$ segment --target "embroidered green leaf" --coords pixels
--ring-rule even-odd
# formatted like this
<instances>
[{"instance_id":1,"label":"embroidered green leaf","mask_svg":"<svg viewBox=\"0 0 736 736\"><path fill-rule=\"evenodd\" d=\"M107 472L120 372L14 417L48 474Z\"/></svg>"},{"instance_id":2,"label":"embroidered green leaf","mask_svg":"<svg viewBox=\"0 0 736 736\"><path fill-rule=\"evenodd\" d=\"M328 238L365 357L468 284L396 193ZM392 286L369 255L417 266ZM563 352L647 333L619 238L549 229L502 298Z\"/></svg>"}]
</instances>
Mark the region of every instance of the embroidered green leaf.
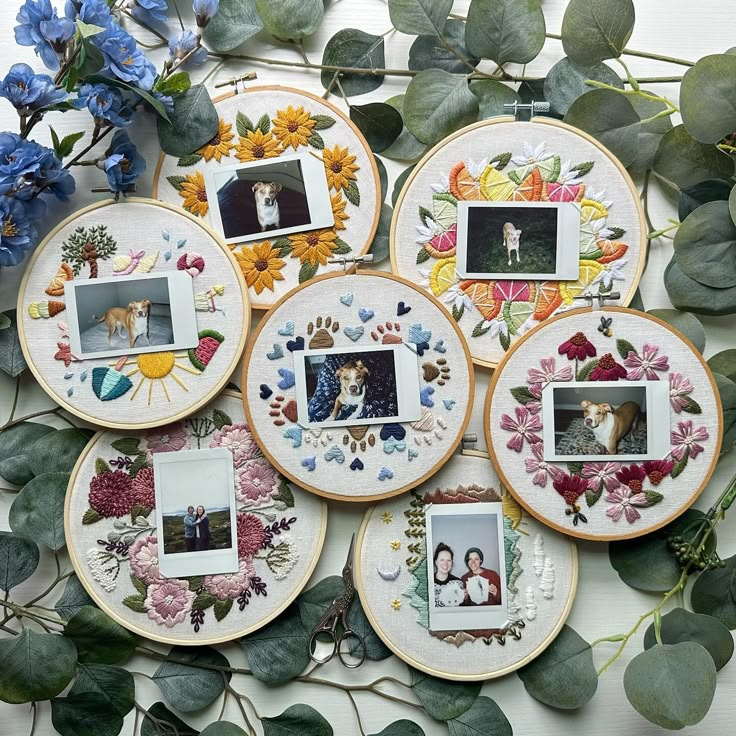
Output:
<instances>
[{"instance_id":1,"label":"embroidered green leaf","mask_svg":"<svg viewBox=\"0 0 736 736\"><path fill-rule=\"evenodd\" d=\"M403 170L395 180L391 199L393 208L395 207L399 197L404 187L406 182L414 169L416 165L412 165Z\"/></svg>"},{"instance_id":2,"label":"embroidered green leaf","mask_svg":"<svg viewBox=\"0 0 736 736\"><path fill-rule=\"evenodd\" d=\"M73 641L77 649L80 662L108 664L115 664L125 660L134 652L137 642L137 637L117 623L101 610L91 606L84 606L68 621L63 635Z\"/></svg>"},{"instance_id":3,"label":"embroidered green leaf","mask_svg":"<svg viewBox=\"0 0 736 736\"><path fill-rule=\"evenodd\" d=\"M432 212L425 207L420 205L418 209L421 222L426 228L428 225L428 220L434 222L433 216Z\"/></svg>"},{"instance_id":4,"label":"embroidered green leaf","mask_svg":"<svg viewBox=\"0 0 736 736\"><path fill-rule=\"evenodd\" d=\"M212 421L215 426L215 428L219 430L226 426L229 426L233 424L233 422L230 416L222 410L218 408L213 411L212 417Z\"/></svg>"},{"instance_id":5,"label":"embroidered green leaf","mask_svg":"<svg viewBox=\"0 0 736 736\"><path fill-rule=\"evenodd\" d=\"M368 660L379 661L391 656L391 651L378 636L369 623L358 597L353 599L347 618L349 627L361 637L365 646L365 655ZM351 656L358 658L362 656L362 647L354 637L348 640L349 645L348 649Z\"/></svg>"},{"instance_id":6,"label":"embroidered green leaf","mask_svg":"<svg viewBox=\"0 0 736 736\"><path fill-rule=\"evenodd\" d=\"M320 135L313 129L311 135L307 139L307 143L311 146L319 150L324 150L324 141Z\"/></svg>"},{"instance_id":7,"label":"embroidered green leaf","mask_svg":"<svg viewBox=\"0 0 736 736\"><path fill-rule=\"evenodd\" d=\"M358 206L360 205L360 194L357 183L353 180L351 180L348 185L349 186L343 188L346 197L353 205Z\"/></svg>"},{"instance_id":8,"label":"embroidered green leaf","mask_svg":"<svg viewBox=\"0 0 736 736\"><path fill-rule=\"evenodd\" d=\"M264 736L290 736L298 734L302 736L333 736L333 729L320 713L310 706L303 704L296 704L291 706L278 716L272 717L265 717L261 719L264 732Z\"/></svg>"},{"instance_id":9,"label":"embroidered green leaf","mask_svg":"<svg viewBox=\"0 0 736 736\"><path fill-rule=\"evenodd\" d=\"M512 736L513 732L512 727L502 710L493 700L485 696L480 696L466 712L459 716L448 721L449 736Z\"/></svg>"},{"instance_id":10,"label":"embroidered green leaf","mask_svg":"<svg viewBox=\"0 0 736 736\"><path fill-rule=\"evenodd\" d=\"M512 157L511 152L505 152L494 157L490 160L490 164L497 170L500 171L504 169L509 163Z\"/></svg>"},{"instance_id":11,"label":"embroidered green leaf","mask_svg":"<svg viewBox=\"0 0 736 736\"><path fill-rule=\"evenodd\" d=\"M68 622L84 605L94 605L93 601L84 588L75 573L67 579L62 595L56 603L54 607L61 619Z\"/></svg>"},{"instance_id":12,"label":"embroidered green leaf","mask_svg":"<svg viewBox=\"0 0 736 736\"><path fill-rule=\"evenodd\" d=\"M102 457L97 457L95 461L95 474L99 474L111 471L110 467L106 461Z\"/></svg>"},{"instance_id":13,"label":"embroidered green leaf","mask_svg":"<svg viewBox=\"0 0 736 736\"><path fill-rule=\"evenodd\" d=\"M77 671L77 675L69 694L73 696L83 693L95 693L103 696L105 709L111 708L118 712L121 716L125 716L134 707L134 692L135 688L132 674L123 668L102 664L79 664Z\"/></svg>"},{"instance_id":14,"label":"embroidered green leaf","mask_svg":"<svg viewBox=\"0 0 736 736\"><path fill-rule=\"evenodd\" d=\"M417 36L409 50L408 69L416 71L433 68L442 69L451 73L467 73L469 66L476 67L481 59L468 52L465 41L465 22L455 19L448 19L441 39L437 34Z\"/></svg>"},{"instance_id":15,"label":"embroidered green leaf","mask_svg":"<svg viewBox=\"0 0 736 736\"><path fill-rule=\"evenodd\" d=\"M240 137L247 137L248 133L255 131L255 127L249 117L241 111L238 111L236 115L236 129Z\"/></svg>"},{"instance_id":16,"label":"embroidered green leaf","mask_svg":"<svg viewBox=\"0 0 736 736\"><path fill-rule=\"evenodd\" d=\"M130 577L131 582L139 594L145 597L147 593L147 586L144 581L131 574Z\"/></svg>"},{"instance_id":17,"label":"embroidered green leaf","mask_svg":"<svg viewBox=\"0 0 736 736\"><path fill-rule=\"evenodd\" d=\"M31 576L35 571L38 565L40 555L38 546L30 539L5 531L0 531L0 590L7 592Z\"/></svg>"},{"instance_id":18,"label":"embroidered green leaf","mask_svg":"<svg viewBox=\"0 0 736 736\"><path fill-rule=\"evenodd\" d=\"M56 552L65 545L64 526L64 505L67 486L70 478L69 473L59 472L52 472L39 475L25 485L14 499L9 511L9 523L12 531L47 546Z\"/></svg>"},{"instance_id":19,"label":"embroidered green leaf","mask_svg":"<svg viewBox=\"0 0 736 736\"><path fill-rule=\"evenodd\" d=\"M279 475L278 493L273 496L273 500L282 502L288 508L294 507L294 497L289 484L287 480Z\"/></svg>"},{"instance_id":20,"label":"embroidered green leaf","mask_svg":"<svg viewBox=\"0 0 736 736\"><path fill-rule=\"evenodd\" d=\"M0 475L11 483L19 485L24 485L35 477L29 465L28 457L26 453L36 440L45 435L56 430L48 425L26 421L8 428L0 432Z\"/></svg>"},{"instance_id":21,"label":"embroidered green leaf","mask_svg":"<svg viewBox=\"0 0 736 736\"><path fill-rule=\"evenodd\" d=\"M167 120L162 117L157 118L157 128L159 143L165 153L178 157L193 153L211 140L218 132L219 118L206 87L201 84L191 86L187 91L174 97L174 110Z\"/></svg>"},{"instance_id":22,"label":"embroidered green leaf","mask_svg":"<svg viewBox=\"0 0 736 736\"><path fill-rule=\"evenodd\" d=\"M534 397L526 386L519 386L509 389L512 395L516 401L522 404L526 404L532 401L536 401L539 400Z\"/></svg>"},{"instance_id":23,"label":"embroidered green leaf","mask_svg":"<svg viewBox=\"0 0 736 736\"><path fill-rule=\"evenodd\" d=\"M425 262L430 259L430 255L423 246L418 252L416 258L416 264L418 265Z\"/></svg>"},{"instance_id":24,"label":"embroidered green leaf","mask_svg":"<svg viewBox=\"0 0 736 736\"><path fill-rule=\"evenodd\" d=\"M486 320L482 320L476 324L472 331L471 336L474 337L479 337L486 334L490 329L490 325L486 325Z\"/></svg>"},{"instance_id":25,"label":"embroidered green leaf","mask_svg":"<svg viewBox=\"0 0 736 736\"><path fill-rule=\"evenodd\" d=\"M197 595L192 604L192 610L204 610L212 606L217 600L213 595L206 591L202 591Z\"/></svg>"},{"instance_id":26,"label":"embroidered green leaf","mask_svg":"<svg viewBox=\"0 0 736 736\"><path fill-rule=\"evenodd\" d=\"M109 700L102 692L83 692L75 695L70 694L66 697L52 698L51 703L51 718L54 729L60 734L74 734L74 736L104 736L108 734L118 734L122 729L124 721L122 716L116 709L111 707Z\"/></svg>"},{"instance_id":27,"label":"embroidered green leaf","mask_svg":"<svg viewBox=\"0 0 736 736\"><path fill-rule=\"evenodd\" d=\"M316 123L313 128L313 130L323 130L331 128L336 122L333 117L321 114L311 115L311 119L317 122Z\"/></svg>"},{"instance_id":28,"label":"embroidered green leaf","mask_svg":"<svg viewBox=\"0 0 736 736\"><path fill-rule=\"evenodd\" d=\"M283 258L289 255L293 248L291 241L287 238L279 238L271 242L274 248L279 250L279 256Z\"/></svg>"},{"instance_id":29,"label":"embroidered green leaf","mask_svg":"<svg viewBox=\"0 0 736 736\"><path fill-rule=\"evenodd\" d=\"M499 341L504 351L508 350L510 346L510 338L508 334L502 331L499 334Z\"/></svg>"},{"instance_id":30,"label":"embroidered green leaf","mask_svg":"<svg viewBox=\"0 0 736 736\"><path fill-rule=\"evenodd\" d=\"M401 114L393 107L385 103L374 102L363 105L350 105L350 118L362 133L373 153L379 153L389 147L397 138L402 131L403 123Z\"/></svg>"},{"instance_id":31,"label":"embroidered green leaf","mask_svg":"<svg viewBox=\"0 0 736 736\"><path fill-rule=\"evenodd\" d=\"M626 359L630 353L638 354L638 351L636 349L629 341L622 338L616 339L616 347L622 359Z\"/></svg>"},{"instance_id":32,"label":"embroidered green leaf","mask_svg":"<svg viewBox=\"0 0 736 736\"><path fill-rule=\"evenodd\" d=\"M544 91L545 97L550 103L552 111L560 115L565 115L572 104L582 95L593 90L594 86L587 84L588 80L598 81L623 90L624 85L619 75L607 65L603 63L579 65L566 57L555 64L549 71L544 81Z\"/></svg>"},{"instance_id":33,"label":"embroidered green leaf","mask_svg":"<svg viewBox=\"0 0 736 736\"><path fill-rule=\"evenodd\" d=\"M425 732L414 722L404 719L400 719L386 726L380 733L374 734L371 736L425 736Z\"/></svg>"},{"instance_id":34,"label":"embroidered green leaf","mask_svg":"<svg viewBox=\"0 0 736 736\"><path fill-rule=\"evenodd\" d=\"M376 36L355 28L343 28L330 38L325 46L322 59L322 65L366 69L381 69L385 67L384 36ZM375 90L383 83L383 75L341 73L337 75L346 96L356 96ZM326 89L332 89L335 72L328 70L323 70L320 77L322 86ZM330 119L332 125L335 119Z\"/></svg>"},{"instance_id":35,"label":"embroidered green leaf","mask_svg":"<svg viewBox=\"0 0 736 736\"><path fill-rule=\"evenodd\" d=\"M13 378L17 377L28 367L23 355L18 334L17 325L16 310L8 310L3 313L11 322L10 326L0 330L0 370Z\"/></svg>"},{"instance_id":36,"label":"embroidered green leaf","mask_svg":"<svg viewBox=\"0 0 736 736\"><path fill-rule=\"evenodd\" d=\"M271 122L268 114L264 114L260 118L256 126L264 135L269 133L270 129Z\"/></svg>"},{"instance_id":37,"label":"embroidered green leaf","mask_svg":"<svg viewBox=\"0 0 736 736\"><path fill-rule=\"evenodd\" d=\"M609 227L611 233L610 240L616 240L622 238L626 232L625 230L619 227Z\"/></svg>"},{"instance_id":38,"label":"embroidered green leaf","mask_svg":"<svg viewBox=\"0 0 736 736\"><path fill-rule=\"evenodd\" d=\"M148 714L144 716L141 726L140 736L199 736L200 732L194 729L166 708L162 702L157 702L148 708L148 712L153 718L158 719L156 723L149 718Z\"/></svg>"},{"instance_id":39,"label":"embroidered green leaf","mask_svg":"<svg viewBox=\"0 0 736 736\"><path fill-rule=\"evenodd\" d=\"M578 371L576 380L581 381L589 380L588 378L593 369L598 365L599 359L595 358L585 363L580 367Z\"/></svg>"},{"instance_id":40,"label":"embroidered green leaf","mask_svg":"<svg viewBox=\"0 0 736 736\"><path fill-rule=\"evenodd\" d=\"M351 252L352 248L344 241L338 237L332 243L336 246L333 250L333 254L339 255L343 255Z\"/></svg>"},{"instance_id":41,"label":"embroidered green leaf","mask_svg":"<svg viewBox=\"0 0 736 736\"><path fill-rule=\"evenodd\" d=\"M708 570L702 573L697 577L691 593L691 603L693 610L697 613L713 616L731 630L736 629L736 555L724 560L725 567Z\"/></svg>"},{"instance_id":42,"label":"embroidered green leaf","mask_svg":"<svg viewBox=\"0 0 736 736\"><path fill-rule=\"evenodd\" d=\"M167 181L178 191L181 191L182 187L182 184L186 181L186 177L178 175L171 175L166 177Z\"/></svg>"},{"instance_id":43,"label":"embroidered green leaf","mask_svg":"<svg viewBox=\"0 0 736 736\"><path fill-rule=\"evenodd\" d=\"M132 464L128 470L130 476L133 480L135 478L140 470L148 466L148 461L146 452L140 452L134 459Z\"/></svg>"},{"instance_id":44,"label":"embroidered green leaf","mask_svg":"<svg viewBox=\"0 0 736 736\"><path fill-rule=\"evenodd\" d=\"M590 489L585 492L585 496L588 507L593 507L597 503L601 496L604 488L602 482L596 490L592 490Z\"/></svg>"},{"instance_id":45,"label":"embroidered green leaf","mask_svg":"<svg viewBox=\"0 0 736 736\"><path fill-rule=\"evenodd\" d=\"M465 310L465 305L461 304L458 308L454 303L452 309L452 313L453 319L457 322L459 322L463 315Z\"/></svg>"},{"instance_id":46,"label":"embroidered green leaf","mask_svg":"<svg viewBox=\"0 0 736 736\"><path fill-rule=\"evenodd\" d=\"M180 167L185 167L192 166L196 164L202 160L203 156L195 153L183 156L178 159L177 164ZM175 177L166 177L170 181ZM178 188L176 189L180 189L180 182Z\"/></svg>"},{"instance_id":47,"label":"embroidered green leaf","mask_svg":"<svg viewBox=\"0 0 736 736\"><path fill-rule=\"evenodd\" d=\"M643 491L646 498L646 502L642 507L649 507L653 506L662 501L664 497L661 493L650 490Z\"/></svg>"},{"instance_id":48,"label":"embroidered green leaf","mask_svg":"<svg viewBox=\"0 0 736 736\"><path fill-rule=\"evenodd\" d=\"M280 0L276 3L271 0L256 0L256 8L266 30L278 39L299 40L314 33L318 29L323 17L324 9L322 0Z\"/></svg>"},{"instance_id":49,"label":"embroidered green leaf","mask_svg":"<svg viewBox=\"0 0 736 736\"><path fill-rule=\"evenodd\" d=\"M219 53L227 52L236 48L263 29L263 25L256 8L255 0L220 0L218 12L211 18L202 32L203 39L208 48Z\"/></svg>"},{"instance_id":50,"label":"embroidered green leaf","mask_svg":"<svg viewBox=\"0 0 736 736\"><path fill-rule=\"evenodd\" d=\"M388 0L389 12L391 23L398 31L411 35L430 35L437 36L442 34L447 19L453 4L453 0Z\"/></svg>"},{"instance_id":51,"label":"embroidered green leaf","mask_svg":"<svg viewBox=\"0 0 736 736\"><path fill-rule=\"evenodd\" d=\"M702 413L702 409L700 405L695 400L688 396L683 396L685 397L680 397L684 400L685 404L682 408L684 412L698 415Z\"/></svg>"},{"instance_id":52,"label":"embroidered green leaf","mask_svg":"<svg viewBox=\"0 0 736 736\"><path fill-rule=\"evenodd\" d=\"M204 581L204 576L192 576L187 578L190 591L196 592L201 589L202 589Z\"/></svg>"},{"instance_id":53,"label":"embroidered green leaf","mask_svg":"<svg viewBox=\"0 0 736 736\"><path fill-rule=\"evenodd\" d=\"M568 3L563 20L561 33L564 51L576 64L589 65L608 59L619 58L632 33L635 20L635 12L632 0L572 0Z\"/></svg>"},{"instance_id":54,"label":"embroidered green leaf","mask_svg":"<svg viewBox=\"0 0 736 736\"><path fill-rule=\"evenodd\" d=\"M127 607L136 612L141 613L146 613L146 609L144 605L145 597L141 595L131 595L124 598L122 602Z\"/></svg>"},{"instance_id":55,"label":"embroidered green leaf","mask_svg":"<svg viewBox=\"0 0 736 736\"><path fill-rule=\"evenodd\" d=\"M583 462L567 462L566 465L568 472L572 475L581 475L583 467Z\"/></svg>"},{"instance_id":56,"label":"embroidered green leaf","mask_svg":"<svg viewBox=\"0 0 736 736\"><path fill-rule=\"evenodd\" d=\"M303 262L299 272L299 283L302 283L312 278L317 272L318 264L312 264L308 260Z\"/></svg>"},{"instance_id":57,"label":"embroidered green leaf","mask_svg":"<svg viewBox=\"0 0 736 736\"><path fill-rule=\"evenodd\" d=\"M91 508L88 508L84 513L82 519L82 524L87 525L97 522L103 518L98 512Z\"/></svg>"},{"instance_id":58,"label":"embroidered green leaf","mask_svg":"<svg viewBox=\"0 0 736 736\"><path fill-rule=\"evenodd\" d=\"M446 721L460 716L471 708L478 698L482 683L478 682L453 682L437 678L417 670L409 665L410 677L410 687L431 717L437 720Z\"/></svg>"},{"instance_id":59,"label":"embroidered green leaf","mask_svg":"<svg viewBox=\"0 0 736 736\"><path fill-rule=\"evenodd\" d=\"M215 618L218 622L222 620L227 616L231 609L233 604L233 600L228 598L225 601L219 600L214 604L213 609L214 614Z\"/></svg>"}]
</instances>

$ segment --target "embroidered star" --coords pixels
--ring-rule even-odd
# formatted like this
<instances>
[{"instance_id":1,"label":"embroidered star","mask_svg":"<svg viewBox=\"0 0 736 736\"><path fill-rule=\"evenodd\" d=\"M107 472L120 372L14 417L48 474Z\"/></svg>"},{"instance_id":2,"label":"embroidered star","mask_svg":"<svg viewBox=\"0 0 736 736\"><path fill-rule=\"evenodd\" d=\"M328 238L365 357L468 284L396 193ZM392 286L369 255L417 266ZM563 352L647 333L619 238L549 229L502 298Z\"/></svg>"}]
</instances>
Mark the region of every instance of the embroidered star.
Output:
<instances>
[{"instance_id":1,"label":"embroidered star","mask_svg":"<svg viewBox=\"0 0 736 736\"><path fill-rule=\"evenodd\" d=\"M387 511L382 513L381 518L383 523L386 524L391 524L393 520L393 514Z\"/></svg>"},{"instance_id":2,"label":"embroidered star","mask_svg":"<svg viewBox=\"0 0 736 736\"><path fill-rule=\"evenodd\" d=\"M391 604L390 604L393 610L398 611L400 610L401 606L401 600L397 598L395 598L391 600Z\"/></svg>"},{"instance_id":3,"label":"embroidered star","mask_svg":"<svg viewBox=\"0 0 736 736\"><path fill-rule=\"evenodd\" d=\"M401 546L401 542L398 540L394 540L390 542L390 545L391 549L395 551L400 550Z\"/></svg>"},{"instance_id":4,"label":"embroidered star","mask_svg":"<svg viewBox=\"0 0 736 736\"><path fill-rule=\"evenodd\" d=\"M62 342L56 342L59 349L54 355L54 359L62 361L67 368L70 364L72 359L70 345Z\"/></svg>"}]
</instances>

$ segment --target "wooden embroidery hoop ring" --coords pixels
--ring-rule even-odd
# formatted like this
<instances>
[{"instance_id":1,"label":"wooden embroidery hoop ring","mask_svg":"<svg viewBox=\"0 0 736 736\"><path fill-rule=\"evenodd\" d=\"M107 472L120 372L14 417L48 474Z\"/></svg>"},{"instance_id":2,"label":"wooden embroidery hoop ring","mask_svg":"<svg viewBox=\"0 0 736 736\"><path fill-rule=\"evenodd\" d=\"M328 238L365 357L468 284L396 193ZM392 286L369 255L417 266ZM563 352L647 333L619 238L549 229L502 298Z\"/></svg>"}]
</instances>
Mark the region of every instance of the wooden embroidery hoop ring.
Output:
<instances>
[{"instance_id":1,"label":"wooden embroidery hoop ring","mask_svg":"<svg viewBox=\"0 0 736 736\"><path fill-rule=\"evenodd\" d=\"M296 485L325 498L353 503L378 501L400 494L424 482L448 461L461 442L472 413L474 390L475 383L471 357L465 340L456 323L448 315L448 322L458 335L464 352L469 371L468 402L460 430L455 441L448 448L441 458L429 471L419 478L395 490L385 493L354 497L327 492L309 484L302 478L294 476L281 467L268 448L260 444L260 437L251 416L248 399L247 373L252 351L263 329L269 320L269 312L259 323L248 343L244 359L241 383L243 401L247 422L251 431L269 462L283 475ZM430 300L438 309L445 310L435 296L428 293L409 280L391 273L371 270L357 270L351 275L383 278L403 284ZM301 290L311 286L317 282L343 277L342 271L317 276L303 283L277 301L271 308L274 312L285 302Z\"/></svg>"},{"instance_id":2,"label":"wooden embroidery hoop ring","mask_svg":"<svg viewBox=\"0 0 736 736\"><path fill-rule=\"evenodd\" d=\"M591 541L621 541L649 534L665 526L678 517L694 503L707 485L717 465L722 440L723 412L716 383L704 358L688 338L675 330L666 322L652 315L622 307L607 306L602 308L602 312L613 312L634 313L641 318L650 320L665 328L688 346L704 368L715 396L718 416L718 435L715 441L715 450L710 467L700 485L679 509L654 525L647 527L645 531L633 531L629 534L615 535L596 535L588 534L580 530L580 526L570 528L562 526L543 516L525 501L524 497L514 491L503 472L491 441L490 410L495 387L505 364L522 344L547 325L573 315L591 311L586 307L568 311L552 317L535 327L514 343L499 364L491 379L484 404L484 433L491 460L503 485L526 511L547 526L567 535Z\"/></svg>"},{"instance_id":3,"label":"wooden embroidery hoop ring","mask_svg":"<svg viewBox=\"0 0 736 736\"><path fill-rule=\"evenodd\" d=\"M247 635L263 627L279 615L290 605L306 586L319 560L326 534L328 509L323 501L321 509L321 531L314 550L314 556L302 579L288 598L279 608L257 624L238 632L221 637L205 638L198 637L191 641L191 645L201 646L222 643ZM95 589L86 585L87 576L79 562L72 545L67 545L67 550L78 579L97 606L120 625L146 639L157 641L171 645L188 645L180 639L174 639L153 634L140 628L121 616L105 602ZM73 487L84 461L107 430L97 432L91 439L73 467L67 487L64 510L64 524L65 538L71 539L70 507ZM241 393L231 390L226 390L219 394L237 399L241 399Z\"/></svg>"},{"instance_id":4,"label":"wooden embroidery hoop ring","mask_svg":"<svg viewBox=\"0 0 736 736\"><path fill-rule=\"evenodd\" d=\"M621 306L626 307L632 301L644 270L646 257L647 227L638 192L633 181L623 165L607 148L586 132L553 118L534 116L529 122L556 127L567 131L585 140L601 151L616 167L625 181L636 204L641 235L639 243L640 249L639 262L629 291ZM432 157L453 140L473 130L502 123L516 122L515 116L498 116L469 125L442 140L428 151L415 166L403 186L396 203L391 224L389 246L391 267L393 274L400 275L396 258L398 213L413 181ZM503 358L497 363L473 357L473 362L480 367L494 369L503 362ZM547 323L550 317L541 323Z\"/></svg>"},{"instance_id":5,"label":"wooden embroidery hoop ring","mask_svg":"<svg viewBox=\"0 0 736 736\"><path fill-rule=\"evenodd\" d=\"M309 92L286 86L278 85L264 85L245 88L242 92L235 90L221 94L211 100L214 104L235 96L241 97L251 92L262 92L272 90L291 93L311 99L327 107L344 122L349 126L363 147L370 162L375 184L377 206L373 221L364 245L356 255L361 256L367 254L377 229L381 211L381 193L380 176L374 155L363 135L354 123L340 109L321 97ZM155 199L158 197L158 184L162 168L167 154L161 151L154 173L151 197ZM275 303L269 305L261 304L253 304L251 308L255 310L268 311ZM352 273L356 270L354 265L347 268L347 273ZM237 245L249 245L246 243Z\"/></svg>"},{"instance_id":6,"label":"wooden embroidery hoop ring","mask_svg":"<svg viewBox=\"0 0 736 736\"><path fill-rule=\"evenodd\" d=\"M531 652L520 660L498 671L482 675L459 675L441 671L418 662L403 652L387 637L366 601L363 591L361 556L364 537L372 516L378 507L373 505L366 510L359 529L355 547L353 572L356 590L360 598L363 609L371 625L386 646L398 657L411 666L430 675L454 681L474 681L495 679L513 672L527 664L541 654L554 640L565 623L571 611L577 591L579 575L578 552L574 540L569 539L572 555L572 577L569 594L558 622L546 638ZM462 450L461 456L475 457L491 461L488 452L472 449ZM508 493L507 487L501 486L502 493Z\"/></svg>"},{"instance_id":7,"label":"wooden embroidery hoop ring","mask_svg":"<svg viewBox=\"0 0 736 736\"><path fill-rule=\"evenodd\" d=\"M20 283L17 304L17 313L22 313L25 289L33 267L50 241L63 229L79 217L89 212L109 206L126 207L126 202L160 207L182 215L202 228L217 244L229 259L239 285L244 308L242 317L243 321L238 347L229 366L224 370L221 378L208 394L194 405L163 421L135 423L124 423L104 422L79 410L51 389L32 361L28 361L28 366L39 384L52 399L70 413L92 424L110 429L116 429L132 431L141 430L175 422L188 416L200 409L216 397L227 384L240 359L250 327L250 315L248 289L241 271L234 257L220 237L209 225L182 209L154 199L135 197L127 197L123 202L117 202L113 199L109 199L89 205L74 212L52 229L35 250L27 266ZM17 319L18 338L25 356L26 353L26 339L22 319Z\"/></svg>"}]
</instances>

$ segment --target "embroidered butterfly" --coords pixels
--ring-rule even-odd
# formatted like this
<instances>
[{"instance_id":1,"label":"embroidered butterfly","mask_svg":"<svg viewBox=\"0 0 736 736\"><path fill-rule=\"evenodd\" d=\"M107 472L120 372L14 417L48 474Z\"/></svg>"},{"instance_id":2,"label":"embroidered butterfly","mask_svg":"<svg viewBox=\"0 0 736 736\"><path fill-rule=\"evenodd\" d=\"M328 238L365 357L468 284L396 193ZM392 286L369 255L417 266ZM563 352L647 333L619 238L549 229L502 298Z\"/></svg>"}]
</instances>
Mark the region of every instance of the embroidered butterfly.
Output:
<instances>
[{"instance_id":1,"label":"embroidered butterfly","mask_svg":"<svg viewBox=\"0 0 736 736\"><path fill-rule=\"evenodd\" d=\"M613 331L609 328L611 327L613 317L609 317L601 316L600 320L600 324L597 329L606 337L610 337L613 335Z\"/></svg>"}]
</instances>

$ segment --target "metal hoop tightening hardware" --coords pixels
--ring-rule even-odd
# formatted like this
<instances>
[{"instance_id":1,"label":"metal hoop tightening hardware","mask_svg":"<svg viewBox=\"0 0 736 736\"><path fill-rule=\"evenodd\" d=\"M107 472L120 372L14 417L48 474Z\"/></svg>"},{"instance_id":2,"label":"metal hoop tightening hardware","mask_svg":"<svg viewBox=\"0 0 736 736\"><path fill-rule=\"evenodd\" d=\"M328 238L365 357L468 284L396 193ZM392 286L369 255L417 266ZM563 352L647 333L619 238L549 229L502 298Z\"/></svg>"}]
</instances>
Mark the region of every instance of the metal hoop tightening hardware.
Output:
<instances>
[{"instance_id":1,"label":"metal hoop tightening hardware","mask_svg":"<svg viewBox=\"0 0 736 736\"><path fill-rule=\"evenodd\" d=\"M328 259L328 263L333 264L342 264L344 273L347 273L348 264L372 263L374 259L374 255L369 253L361 256L356 256L352 257L342 256L333 257Z\"/></svg>"},{"instance_id":2,"label":"metal hoop tightening hardware","mask_svg":"<svg viewBox=\"0 0 736 736\"><path fill-rule=\"evenodd\" d=\"M249 72L238 77L234 77L222 82L215 84L215 88L222 88L228 86L234 86L236 95L239 92L238 85L242 83L243 91L245 91L245 82L257 79L257 72Z\"/></svg>"},{"instance_id":3,"label":"metal hoop tightening hardware","mask_svg":"<svg viewBox=\"0 0 736 736\"><path fill-rule=\"evenodd\" d=\"M538 113L546 113L550 111L550 103L545 101L532 101L528 103L519 103L517 100L512 103L504 103L503 107L510 112L512 112L517 121L519 119L519 111L528 111L530 117L531 117Z\"/></svg>"},{"instance_id":4,"label":"metal hoop tightening hardware","mask_svg":"<svg viewBox=\"0 0 736 736\"><path fill-rule=\"evenodd\" d=\"M577 296L573 297L576 300L585 300L592 310L599 310L603 308L606 300L615 301L621 298L620 292L611 292L607 294L592 294L588 292L585 292Z\"/></svg>"},{"instance_id":5,"label":"metal hoop tightening hardware","mask_svg":"<svg viewBox=\"0 0 736 736\"><path fill-rule=\"evenodd\" d=\"M472 448L468 446L475 445L478 441L478 437L476 433L465 433L461 440L461 450L472 449Z\"/></svg>"}]
</instances>

